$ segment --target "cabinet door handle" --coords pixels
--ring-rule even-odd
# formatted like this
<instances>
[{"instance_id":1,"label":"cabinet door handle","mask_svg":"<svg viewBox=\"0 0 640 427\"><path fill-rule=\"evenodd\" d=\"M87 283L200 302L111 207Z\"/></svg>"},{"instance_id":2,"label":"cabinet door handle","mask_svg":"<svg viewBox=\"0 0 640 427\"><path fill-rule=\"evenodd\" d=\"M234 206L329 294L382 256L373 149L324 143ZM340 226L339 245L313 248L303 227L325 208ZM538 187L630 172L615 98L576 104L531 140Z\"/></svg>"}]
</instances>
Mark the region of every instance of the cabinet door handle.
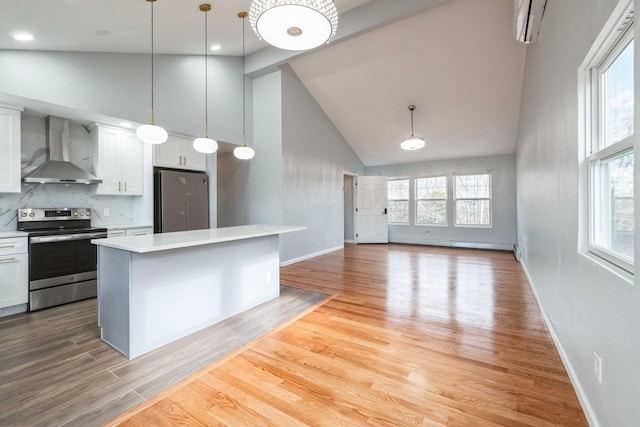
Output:
<instances>
[{"instance_id":1,"label":"cabinet door handle","mask_svg":"<svg viewBox=\"0 0 640 427\"><path fill-rule=\"evenodd\" d=\"M126 194L127 190L127 183L125 180L124 185L124 191Z\"/></svg>"},{"instance_id":2,"label":"cabinet door handle","mask_svg":"<svg viewBox=\"0 0 640 427\"><path fill-rule=\"evenodd\" d=\"M179 156L179 165L182 165L182 156Z\"/></svg>"},{"instance_id":3,"label":"cabinet door handle","mask_svg":"<svg viewBox=\"0 0 640 427\"><path fill-rule=\"evenodd\" d=\"M119 180L118 185L118 192L121 192L121 183Z\"/></svg>"},{"instance_id":4,"label":"cabinet door handle","mask_svg":"<svg viewBox=\"0 0 640 427\"><path fill-rule=\"evenodd\" d=\"M186 167L187 163L187 158L188 157L184 156L184 164Z\"/></svg>"},{"instance_id":5,"label":"cabinet door handle","mask_svg":"<svg viewBox=\"0 0 640 427\"><path fill-rule=\"evenodd\" d=\"M17 245L15 244L12 244L8 245L4 245L0 246L0 249L15 248L17 248Z\"/></svg>"},{"instance_id":6,"label":"cabinet door handle","mask_svg":"<svg viewBox=\"0 0 640 427\"><path fill-rule=\"evenodd\" d=\"M0 259L0 263L6 263L15 262L16 260L16 258L6 258L4 259Z\"/></svg>"}]
</instances>

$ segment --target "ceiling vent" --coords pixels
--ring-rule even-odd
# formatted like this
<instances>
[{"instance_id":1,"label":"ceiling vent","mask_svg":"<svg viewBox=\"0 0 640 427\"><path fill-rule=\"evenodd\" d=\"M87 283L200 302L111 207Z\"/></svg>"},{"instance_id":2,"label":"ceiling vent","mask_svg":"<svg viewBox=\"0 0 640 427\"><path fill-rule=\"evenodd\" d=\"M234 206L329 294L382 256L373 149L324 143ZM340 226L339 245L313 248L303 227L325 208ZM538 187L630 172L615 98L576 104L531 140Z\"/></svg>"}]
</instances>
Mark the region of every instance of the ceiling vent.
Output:
<instances>
[{"instance_id":1,"label":"ceiling vent","mask_svg":"<svg viewBox=\"0 0 640 427\"><path fill-rule=\"evenodd\" d=\"M544 14L546 4L546 0L514 0L514 15L515 21L514 25L515 33L515 37L517 41L527 44L535 43L537 41L542 19Z\"/></svg>"}]
</instances>

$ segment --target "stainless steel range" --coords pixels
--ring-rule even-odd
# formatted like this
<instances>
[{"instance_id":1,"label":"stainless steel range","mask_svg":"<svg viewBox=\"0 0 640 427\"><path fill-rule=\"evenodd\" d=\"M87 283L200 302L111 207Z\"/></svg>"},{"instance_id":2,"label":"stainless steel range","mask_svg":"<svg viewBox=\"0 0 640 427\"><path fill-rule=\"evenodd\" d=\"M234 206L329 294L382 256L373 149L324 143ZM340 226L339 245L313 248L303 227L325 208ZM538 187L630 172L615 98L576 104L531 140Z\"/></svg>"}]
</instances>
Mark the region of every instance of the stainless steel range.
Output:
<instances>
[{"instance_id":1,"label":"stainless steel range","mask_svg":"<svg viewBox=\"0 0 640 427\"><path fill-rule=\"evenodd\" d=\"M18 209L18 230L27 232L29 236L29 312L97 296L97 250L91 239L107 237L107 229L91 227L91 208L53 208L37 209Z\"/></svg>"}]
</instances>

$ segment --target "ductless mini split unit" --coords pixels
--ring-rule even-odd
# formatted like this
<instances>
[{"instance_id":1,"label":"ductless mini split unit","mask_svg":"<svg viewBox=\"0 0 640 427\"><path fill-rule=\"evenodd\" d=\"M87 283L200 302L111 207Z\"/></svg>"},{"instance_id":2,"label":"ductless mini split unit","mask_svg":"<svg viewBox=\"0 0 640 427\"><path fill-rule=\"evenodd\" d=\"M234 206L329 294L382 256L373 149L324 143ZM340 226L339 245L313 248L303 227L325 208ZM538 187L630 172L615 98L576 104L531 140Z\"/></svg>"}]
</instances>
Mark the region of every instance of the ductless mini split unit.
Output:
<instances>
[{"instance_id":1,"label":"ductless mini split unit","mask_svg":"<svg viewBox=\"0 0 640 427\"><path fill-rule=\"evenodd\" d=\"M537 41L542 19L544 14L546 4L546 0L514 0L514 15L515 21L514 25L515 33L515 37L517 41L527 44L535 43Z\"/></svg>"}]
</instances>

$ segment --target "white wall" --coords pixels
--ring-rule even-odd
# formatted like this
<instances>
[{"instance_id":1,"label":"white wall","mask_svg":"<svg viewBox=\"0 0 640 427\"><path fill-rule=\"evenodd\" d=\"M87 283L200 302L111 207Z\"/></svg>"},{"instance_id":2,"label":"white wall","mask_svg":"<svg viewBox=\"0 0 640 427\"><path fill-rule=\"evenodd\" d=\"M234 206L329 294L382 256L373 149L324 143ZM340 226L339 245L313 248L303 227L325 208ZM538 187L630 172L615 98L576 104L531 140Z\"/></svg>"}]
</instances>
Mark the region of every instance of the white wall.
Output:
<instances>
[{"instance_id":1,"label":"white wall","mask_svg":"<svg viewBox=\"0 0 640 427\"><path fill-rule=\"evenodd\" d=\"M516 160L517 176L518 243L522 253L522 259L549 320L585 408L594 425L622 427L639 425L640 416L640 286L632 285L578 254L579 222L579 163L577 70L616 4L616 0L564 0L548 2L538 43L528 47L527 53ZM594 352L599 352L603 361L603 381L600 385L593 374ZM636 48L636 88L640 87L638 54ZM636 185L635 212L640 212L639 193ZM640 105L638 91L636 91L636 105ZM636 143L635 154L639 156L640 148ZM639 233L636 233L636 254L638 246Z\"/></svg>"},{"instance_id":2,"label":"white wall","mask_svg":"<svg viewBox=\"0 0 640 427\"><path fill-rule=\"evenodd\" d=\"M447 246L457 246L511 250L516 240L516 202L515 155L445 160L384 166L367 167L365 173L371 175L412 178L447 174L449 202L447 206L448 226L419 226L413 225L415 221L415 200L410 204L410 225L389 225L389 242L401 243L425 244ZM453 186L453 174L486 173L488 170L492 175L492 228L454 227ZM413 183L410 190L413 191Z\"/></svg>"}]
</instances>

